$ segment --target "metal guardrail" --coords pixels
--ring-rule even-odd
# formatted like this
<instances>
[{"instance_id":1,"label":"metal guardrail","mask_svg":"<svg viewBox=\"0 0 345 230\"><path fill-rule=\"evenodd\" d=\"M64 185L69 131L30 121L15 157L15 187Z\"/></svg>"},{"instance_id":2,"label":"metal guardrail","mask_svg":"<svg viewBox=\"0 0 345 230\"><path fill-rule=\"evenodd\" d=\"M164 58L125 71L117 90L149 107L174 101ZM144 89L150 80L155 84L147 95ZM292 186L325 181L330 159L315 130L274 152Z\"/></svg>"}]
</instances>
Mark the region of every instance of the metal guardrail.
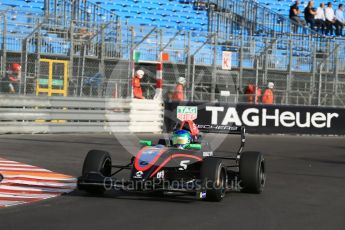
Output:
<instances>
[{"instance_id":1,"label":"metal guardrail","mask_svg":"<svg viewBox=\"0 0 345 230\"><path fill-rule=\"evenodd\" d=\"M0 96L0 133L81 133L85 132L98 133L108 132L109 133L129 133L134 132L157 133L162 132L163 118L163 106L160 101L148 100L124 99L77 98L71 97L39 97L17 96Z\"/></svg>"}]
</instances>

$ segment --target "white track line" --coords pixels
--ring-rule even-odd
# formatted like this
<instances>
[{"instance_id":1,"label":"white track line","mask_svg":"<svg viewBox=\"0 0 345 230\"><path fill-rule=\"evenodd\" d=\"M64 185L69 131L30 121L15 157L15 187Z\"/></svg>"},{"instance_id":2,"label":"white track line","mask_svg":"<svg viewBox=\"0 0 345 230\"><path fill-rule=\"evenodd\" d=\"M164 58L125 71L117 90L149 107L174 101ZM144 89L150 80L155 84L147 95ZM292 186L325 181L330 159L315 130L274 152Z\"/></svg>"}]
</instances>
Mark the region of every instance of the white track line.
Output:
<instances>
[{"instance_id":1,"label":"white track line","mask_svg":"<svg viewBox=\"0 0 345 230\"><path fill-rule=\"evenodd\" d=\"M8 201L0 200L0 207L8 207L21 204L25 204L27 202L17 201Z\"/></svg>"},{"instance_id":2,"label":"white track line","mask_svg":"<svg viewBox=\"0 0 345 230\"><path fill-rule=\"evenodd\" d=\"M37 187L37 188L21 186L17 186L1 185L0 183L0 189L14 190L23 191L32 191L45 192L62 193L67 193L73 191L73 189L69 189L53 188L49 188Z\"/></svg>"},{"instance_id":3,"label":"white track line","mask_svg":"<svg viewBox=\"0 0 345 230\"><path fill-rule=\"evenodd\" d=\"M22 180L8 179L5 178L1 183L12 183L24 185L35 185L39 186L56 187L61 187L73 189L75 188L75 183L63 183L45 182L38 182L28 181Z\"/></svg>"},{"instance_id":4,"label":"white track line","mask_svg":"<svg viewBox=\"0 0 345 230\"><path fill-rule=\"evenodd\" d=\"M24 164L19 162L13 161L5 160L0 158L1 159L0 162L1 163L7 163L20 164Z\"/></svg>"},{"instance_id":5,"label":"white track line","mask_svg":"<svg viewBox=\"0 0 345 230\"><path fill-rule=\"evenodd\" d=\"M36 176L32 176L23 174L19 174L17 175L6 175L6 179L21 178L35 179L42 180L53 180L67 182L73 183L71 182L75 182L78 180L75 178L62 178L48 177Z\"/></svg>"},{"instance_id":6,"label":"white track line","mask_svg":"<svg viewBox=\"0 0 345 230\"><path fill-rule=\"evenodd\" d=\"M22 193L22 194L6 192L7 193L1 193L0 196L0 200L2 196L3 197L7 197L22 198L36 198L43 199L52 198L58 196L58 194L28 194Z\"/></svg>"},{"instance_id":7,"label":"white track line","mask_svg":"<svg viewBox=\"0 0 345 230\"><path fill-rule=\"evenodd\" d=\"M0 163L0 167L18 167L33 168L39 168L36 166L21 164L14 164L12 163L8 164Z\"/></svg>"},{"instance_id":8,"label":"white track line","mask_svg":"<svg viewBox=\"0 0 345 230\"><path fill-rule=\"evenodd\" d=\"M36 168L26 168L28 169L22 168L14 168L16 167L10 168L6 168L0 167L0 171L19 171L34 172L53 172L51 171L46 169Z\"/></svg>"}]
</instances>

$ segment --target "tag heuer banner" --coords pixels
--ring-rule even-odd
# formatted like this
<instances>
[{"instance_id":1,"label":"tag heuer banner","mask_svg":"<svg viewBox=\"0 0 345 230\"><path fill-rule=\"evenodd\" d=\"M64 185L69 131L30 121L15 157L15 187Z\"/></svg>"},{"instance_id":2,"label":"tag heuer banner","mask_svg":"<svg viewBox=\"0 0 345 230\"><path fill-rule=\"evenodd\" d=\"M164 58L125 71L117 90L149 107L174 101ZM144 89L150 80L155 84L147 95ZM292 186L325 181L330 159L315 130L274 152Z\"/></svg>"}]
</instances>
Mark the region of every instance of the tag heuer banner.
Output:
<instances>
[{"instance_id":1,"label":"tag heuer banner","mask_svg":"<svg viewBox=\"0 0 345 230\"><path fill-rule=\"evenodd\" d=\"M174 103L165 103L165 124L167 131L171 131L171 129L178 120L182 118L185 120L188 117L193 118L197 116L194 122L202 129L218 130L220 131L229 129L234 125L239 126L244 125L248 133L278 133L283 134L287 133L302 134L342 135L345 135L345 109L337 108L318 107L308 106L293 106L275 105L271 106L243 104L209 103L186 103L182 104ZM197 107L197 113L195 110Z\"/></svg>"}]
</instances>

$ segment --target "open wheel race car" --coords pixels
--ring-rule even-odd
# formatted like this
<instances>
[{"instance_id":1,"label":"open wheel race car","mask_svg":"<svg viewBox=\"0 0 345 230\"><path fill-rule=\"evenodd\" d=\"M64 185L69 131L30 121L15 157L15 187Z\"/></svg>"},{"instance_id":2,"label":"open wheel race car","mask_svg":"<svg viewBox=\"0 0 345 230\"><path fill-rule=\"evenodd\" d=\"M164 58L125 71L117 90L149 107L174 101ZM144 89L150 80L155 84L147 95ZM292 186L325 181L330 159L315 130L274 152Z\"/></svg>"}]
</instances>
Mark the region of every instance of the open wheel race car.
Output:
<instances>
[{"instance_id":1,"label":"open wheel race car","mask_svg":"<svg viewBox=\"0 0 345 230\"><path fill-rule=\"evenodd\" d=\"M173 138L160 139L157 144L153 145L151 141L141 140L139 144L144 145L137 154L127 165L113 165L110 154L104 151L97 150L93 150L88 153L83 164L82 176L78 178L78 188L92 194L99 195L110 189L150 193L150 192L173 193L183 193L195 195L197 198L212 201L220 201L224 198L227 191L233 190L234 181L239 182L239 190L243 192L254 193L261 193L265 185L265 164L263 155L259 152L243 152L245 141L245 131L244 127L234 127L227 133L241 135L241 142L240 147L235 156L218 156L212 152L208 143L202 140L202 135L199 134L199 130L193 121L184 121L179 126L174 133L190 134L190 139L188 143L183 142L183 136L171 137ZM130 177L127 179L120 179L115 177L121 170L130 170ZM182 149L180 145L185 145Z\"/></svg>"}]
</instances>

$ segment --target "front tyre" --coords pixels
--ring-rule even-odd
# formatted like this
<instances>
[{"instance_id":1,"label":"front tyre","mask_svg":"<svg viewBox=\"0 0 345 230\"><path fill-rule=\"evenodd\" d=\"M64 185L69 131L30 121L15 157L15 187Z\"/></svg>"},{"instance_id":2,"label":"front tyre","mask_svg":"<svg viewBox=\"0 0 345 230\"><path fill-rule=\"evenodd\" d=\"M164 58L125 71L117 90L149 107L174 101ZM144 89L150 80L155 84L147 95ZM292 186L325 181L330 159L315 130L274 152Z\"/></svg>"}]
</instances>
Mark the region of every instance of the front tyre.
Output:
<instances>
[{"instance_id":1,"label":"front tyre","mask_svg":"<svg viewBox=\"0 0 345 230\"><path fill-rule=\"evenodd\" d=\"M111 158L108 152L103 151L99 150L92 150L90 151L89 151L84 161L83 167L82 170L82 176L86 176L88 173L93 172L99 173L103 176L106 177L110 177L111 175L112 163ZM91 186L91 185L83 188L85 191L92 194L99 195L103 194L105 190L104 186Z\"/></svg>"},{"instance_id":2,"label":"front tyre","mask_svg":"<svg viewBox=\"0 0 345 230\"><path fill-rule=\"evenodd\" d=\"M227 177L226 170L223 164L221 159L219 159L208 157L210 158L205 158L202 163L201 170L201 178L202 184L205 188L206 192L206 200L211 201L220 201L225 197L227 181Z\"/></svg>"},{"instance_id":3,"label":"front tyre","mask_svg":"<svg viewBox=\"0 0 345 230\"><path fill-rule=\"evenodd\" d=\"M241 182L242 192L253 193L254 193L258 194L262 192L265 186L266 180L265 168L265 164L263 155L259 152L243 152L241 155L240 159L239 168L239 174Z\"/></svg>"}]
</instances>

